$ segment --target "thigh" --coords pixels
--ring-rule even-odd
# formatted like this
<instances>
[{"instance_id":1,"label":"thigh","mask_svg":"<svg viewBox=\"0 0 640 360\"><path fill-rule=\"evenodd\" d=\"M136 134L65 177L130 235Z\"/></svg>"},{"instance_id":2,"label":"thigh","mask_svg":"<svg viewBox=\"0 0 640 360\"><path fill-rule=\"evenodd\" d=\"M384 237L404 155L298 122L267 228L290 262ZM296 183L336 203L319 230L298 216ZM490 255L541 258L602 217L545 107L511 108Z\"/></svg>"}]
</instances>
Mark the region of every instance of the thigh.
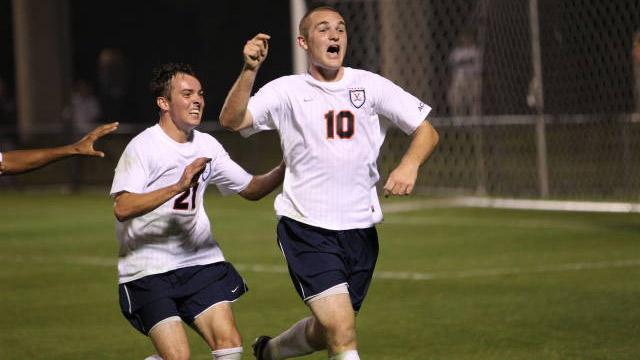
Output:
<instances>
[{"instance_id":1,"label":"thigh","mask_svg":"<svg viewBox=\"0 0 640 360\"><path fill-rule=\"evenodd\" d=\"M187 336L183 325L179 318L175 318L175 320L164 321L153 327L149 333L149 336L156 350L161 357L165 359L178 358L182 359L189 358L189 346Z\"/></svg>"},{"instance_id":2,"label":"thigh","mask_svg":"<svg viewBox=\"0 0 640 360\"><path fill-rule=\"evenodd\" d=\"M309 303L309 306L316 320L325 328L330 328L336 325L336 324L351 325L355 326L355 313L352 308L350 299L348 294L335 294Z\"/></svg>"},{"instance_id":3,"label":"thigh","mask_svg":"<svg viewBox=\"0 0 640 360\"><path fill-rule=\"evenodd\" d=\"M217 304L211 307L201 314L194 320L193 325L198 332L213 350L237 347L241 346L242 341L238 331L232 309L231 304L227 302Z\"/></svg>"},{"instance_id":4,"label":"thigh","mask_svg":"<svg viewBox=\"0 0 640 360\"><path fill-rule=\"evenodd\" d=\"M287 262L291 279L300 297L305 301L317 294L336 285L347 282L347 272L344 261L343 251L338 243L337 231L328 230L304 224L282 216L279 222L277 229L278 243Z\"/></svg>"},{"instance_id":5,"label":"thigh","mask_svg":"<svg viewBox=\"0 0 640 360\"><path fill-rule=\"evenodd\" d=\"M355 314L348 294L334 294L309 303L309 306L315 318L315 324L320 324L320 329L313 330L314 332L324 334L326 345L330 353L335 353L356 348L357 344L356 337L356 329Z\"/></svg>"}]
</instances>

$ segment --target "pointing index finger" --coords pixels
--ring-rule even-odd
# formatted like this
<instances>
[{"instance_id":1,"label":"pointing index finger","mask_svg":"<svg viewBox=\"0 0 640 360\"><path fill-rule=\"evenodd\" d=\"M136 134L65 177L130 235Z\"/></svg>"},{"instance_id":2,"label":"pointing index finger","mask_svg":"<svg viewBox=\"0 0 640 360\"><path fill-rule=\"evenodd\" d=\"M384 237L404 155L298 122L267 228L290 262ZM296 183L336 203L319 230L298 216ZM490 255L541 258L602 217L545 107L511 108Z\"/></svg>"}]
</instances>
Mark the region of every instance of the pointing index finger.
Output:
<instances>
[{"instance_id":1,"label":"pointing index finger","mask_svg":"<svg viewBox=\"0 0 640 360\"><path fill-rule=\"evenodd\" d=\"M270 39L270 35L262 33L259 33L253 38L257 40L261 40L265 41Z\"/></svg>"},{"instance_id":2,"label":"pointing index finger","mask_svg":"<svg viewBox=\"0 0 640 360\"><path fill-rule=\"evenodd\" d=\"M268 40L270 40L270 35L262 33L258 33L254 38L254 40L259 41L261 41L264 45L266 49L268 46Z\"/></svg>"}]
</instances>

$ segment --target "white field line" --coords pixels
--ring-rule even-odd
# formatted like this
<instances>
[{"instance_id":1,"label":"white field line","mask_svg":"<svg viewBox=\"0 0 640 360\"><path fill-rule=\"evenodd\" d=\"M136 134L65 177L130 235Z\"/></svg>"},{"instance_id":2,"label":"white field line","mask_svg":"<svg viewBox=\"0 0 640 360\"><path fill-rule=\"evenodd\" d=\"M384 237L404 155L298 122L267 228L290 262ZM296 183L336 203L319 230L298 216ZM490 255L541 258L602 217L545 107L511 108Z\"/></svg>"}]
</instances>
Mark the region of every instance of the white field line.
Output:
<instances>
[{"instance_id":1,"label":"white field line","mask_svg":"<svg viewBox=\"0 0 640 360\"><path fill-rule=\"evenodd\" d=\"M591 270L640 267L640 259L601 262L587 263L576 263L552 265L540 266L528 268L508 268L486 269L479 269L460 271L433 273L400 272L384 271L377 271L375 276L376 278L400 280L436 280L485 277L511 275L525 275L545 273L550 273Z\"/></svg>"},{"instance_id":2,"label":"white field line","mask_svg":"<svg viewBox=\"0 0 640 360\"><path fill-rule=\"evenodd\" d=\"M422 281L488 277L514 275L530 275L546 273L578 272L583 271L640 267L640 259L629 259L625 260L547 265L528 267L482 269L476 269L430 273L376 270L374 277L379 279ZM74 265L106 266L116 268L118 261L114 258L92 257L68 257L58 258L54 257L6 256L0 256L0 260L4 262L47 263L56 263L61 261L67 264ZM233 263L239 271L259 273L287 273L286 267L278 265L251 264Z\"/></svg>"},{"instance_id":3,"label":"white field line","mask_svg":"<svg viewBox=\"0 0 640 360\"><path fill-rule=\"evenodd\" d=\"M499 198L468 197L458 197L460 198L440 199L413 201L393 203L383 205L383 213L395 213L419 210L424 209L458 206L459 207L470 207L512 209L533 210L562 211L591 212L630 213L640 213L640 203L608 202L572 201L546 200L513 199Z\"/></svg>"}]
</instances>

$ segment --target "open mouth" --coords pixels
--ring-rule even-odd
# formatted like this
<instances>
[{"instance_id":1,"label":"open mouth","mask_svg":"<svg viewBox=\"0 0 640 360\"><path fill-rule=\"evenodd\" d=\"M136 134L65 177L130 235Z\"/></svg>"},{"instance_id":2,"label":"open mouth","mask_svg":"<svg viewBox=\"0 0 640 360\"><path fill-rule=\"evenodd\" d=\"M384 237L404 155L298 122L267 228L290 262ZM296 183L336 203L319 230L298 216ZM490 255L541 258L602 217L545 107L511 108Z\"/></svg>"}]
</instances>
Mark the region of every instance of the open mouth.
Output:
<instances>
[{"instance_id":1,"label":"open mouth","mask_svg":"<svg viewBox=\"0 0 640 360\"><path fill-rule=\"evenodd\" d=\"M338 55L340 52L340 46L338 45L331 45L327 48L327 52L330 54Z\"/></svg>"}]
</instances>

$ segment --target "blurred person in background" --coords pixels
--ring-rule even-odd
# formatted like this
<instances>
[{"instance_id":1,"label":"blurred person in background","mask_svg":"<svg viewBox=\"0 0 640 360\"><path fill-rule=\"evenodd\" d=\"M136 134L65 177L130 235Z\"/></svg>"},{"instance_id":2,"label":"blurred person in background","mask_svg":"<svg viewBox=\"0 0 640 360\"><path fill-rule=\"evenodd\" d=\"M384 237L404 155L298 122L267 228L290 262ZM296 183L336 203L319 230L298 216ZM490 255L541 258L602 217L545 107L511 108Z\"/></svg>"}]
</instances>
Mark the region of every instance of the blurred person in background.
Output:
<instances>
[{"instance_id":1,"label":"blurred person in background","mask_svg":"<svg viewBox=\"0 0 640 360\"><path fill-rule=\"evenodd\" d=\"M111 191L115 203L116 233L120 248L118 265L120 304L123 314L134 328L150 338L160 357L164 359L189 359L190 350L183 322L193 327L211 348L214 360L239 360L243 356L241 338L236 326L231 304L247 291L244 280L232 265L225 260L221 249L211 233L211 226L204 207L204 195L208 184L215 184L223 194L237 194L249 200L258 200L281 184L284 174L283 162L267 174L252 176L234 162L216 139L194 129L200 124L205 105L204 92L198 79L190 66L183 64L166 64L156 68L151 84L152 92L159 111L159 121L133 138L124 151L116 168Z\"/></svg>"},{"instance_id":2,"label":"blurred person in background","mask_svg":"<svg viewBox=\"0 0 640 360\"><path fill-rule=\"evenodd\" d=\"M482 55L480 50L476 44L472 32L466 31L460 35L456 45L449 55L448 61L451 74L451 78L447 92L447 99L452 116L465 116L480 115L481 109L481 85Z\"/></svg>"},{"instance_id":3,"label":"blurred person in background","mask_svg":"<svg viewBox=\"0 0 640 360\"><path fill-rule=\"evenodd\" d=\"M87 134L80 140L73 144L58 147L24 150L16 150L4 152L0 152L0 173L5 175L22 173L36 169L61 159L72 156L89 156L104 157L104 153L94 149L94 143L103 136L116 130L118 126L117 122L100 126Z\"/></svg>"},{"instance_id":4,"label":"blurred person in background","mask_svg":"<svg viewBox=\"0 0 640 360\"><path fill-rule=\"evenodd\" d=\"M125 55L120 49L112 48L103 48L98 55L97 71L98 79L98 94L101 106L103 116L107 119L128 119L127 108L127 96L129 88L129 64Z\"/></svg>"},{"instance_id":5,"label":"blurred person in background","mask_svg":"<svg viewBox=\"0 0 640 360\"><path fill-rule=\"evenodd\" d=\"M259 34L247 42L243 51L245 65L228 95L220 115L220 123L227 128L249 134L264 130L277 130L280 135L282 149L287 166L282 193L277 196L275 206L279 219L277 227L278 244L287 262L294 287L311 312L311 316L304 318L276 337L259 336L253 344L254 356L258 359L287 359L327 348L329 359L358 360L355 316L364 301L373 273L378 254L378 240L375 224L383 220L376 189L379 176L376 163L380 147L384 140L386 127L377 116L382 114L413 139L401 162L390 174L384 188L385 195L409 195L413 190L420 165L428 158L438 142L438 134L426 120L430 107L382 76L366 71L342 66L347 49L347 26L339 11L328 6L311 9L300 21L297 43L306 53L310 65L306 74L286 76L271 81L250 97L258 69L267 56L269 35Z\"/></svg>"},{"instance_id":6,"label":"blurred person in background","mask_svg":"<svg viewBox=\"0 0 640 360\"><path fill-rule=\"evenodd\" d=\"M74 82L74 84L71 95L71 117L74 133L83 133L96 126L101 116L101 108L100 103L94 92L92 84L88 81L84 79L79 79Z\"/></svg>"}]
</instances>

